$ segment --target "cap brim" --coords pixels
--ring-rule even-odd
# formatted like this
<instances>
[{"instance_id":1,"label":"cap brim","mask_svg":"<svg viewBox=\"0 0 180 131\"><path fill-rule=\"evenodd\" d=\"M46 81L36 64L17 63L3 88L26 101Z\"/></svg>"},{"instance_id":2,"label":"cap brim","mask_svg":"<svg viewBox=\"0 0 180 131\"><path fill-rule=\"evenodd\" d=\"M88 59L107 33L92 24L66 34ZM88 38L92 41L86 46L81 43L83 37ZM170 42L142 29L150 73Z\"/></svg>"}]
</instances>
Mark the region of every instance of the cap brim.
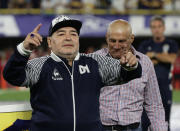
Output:
<instances>
[{"instance_id":1,"label":"cap brim","mask_svg":"<svg viewBox=\"0 0 180 131\"><path fill-rule=\"evenodd\" d=\"M66 21L62 21L56 24L54 27L49 30L49 36L50 36L56 31L60 28L65 27L72 27L76 29L78 34L80 33L81 25L82 27L82 22L78 20L64 20Z\"/></svg>"}]
</instances>

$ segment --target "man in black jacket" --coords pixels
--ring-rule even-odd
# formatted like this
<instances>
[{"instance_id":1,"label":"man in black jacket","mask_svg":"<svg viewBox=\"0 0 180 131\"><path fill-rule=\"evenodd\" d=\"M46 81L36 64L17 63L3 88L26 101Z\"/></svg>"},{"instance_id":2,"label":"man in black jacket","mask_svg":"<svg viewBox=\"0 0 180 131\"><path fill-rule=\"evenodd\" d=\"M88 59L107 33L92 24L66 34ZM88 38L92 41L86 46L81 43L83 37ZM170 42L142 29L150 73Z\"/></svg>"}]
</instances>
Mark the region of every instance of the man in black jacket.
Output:
<instances>
[{"instance_id":1,"label":"man in black jacket","mask_svg":"<svg viewBox=\"0 0 180 131\"><path fill-rule=\"evenodd\" d=\"M17 46L17 49L8 62L4 70L4 78L10 83L19 86L26 86L30 87L31 97L31 105L33 110L32 117L32 122L30 128L33 131L48 131L52 130L65 131L101 131L103 130L100 119L99 110L99 100L100 88L106 85L110 85L118 83L118 82L127 81L141 76L142 69L135 56L130 52L126 53L120 60L118 60L93 54L89 55L81 54L79 52L79 34L82 23L80 21L72 19L66 16L61 16L52 20L49 30L48 45L51 50L51 55L33 59L28 61L30 53L42 43L42 37L38 32L42 24L40 24L30 33L27 36L23 42Z\"/></svg>"}]
</instances>

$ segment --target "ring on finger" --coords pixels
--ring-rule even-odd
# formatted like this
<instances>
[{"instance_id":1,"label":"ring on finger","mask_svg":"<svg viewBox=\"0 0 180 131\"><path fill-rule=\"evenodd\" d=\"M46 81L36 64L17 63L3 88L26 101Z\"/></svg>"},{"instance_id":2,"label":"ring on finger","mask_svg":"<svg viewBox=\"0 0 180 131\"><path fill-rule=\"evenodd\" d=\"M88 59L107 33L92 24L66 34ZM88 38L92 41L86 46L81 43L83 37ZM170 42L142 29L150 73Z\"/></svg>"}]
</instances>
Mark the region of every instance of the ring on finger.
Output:
<instances>
[{"instance_id":1,"label":"ring on finger","mask_svg":"<svg viewBox=\"0 0 180 131\"><path fill-rule=\"evenodd\" d=\"M35 35L32 33L30 35L31 38L34 38Z\"/></svg>"},{"instance_id":2,"label":"ring on finger","mask_svg":"<svg viewBox=\"0 0 180 131\"><path fill-rule=\"evenodd\" d=\"M125 65L128 67L131 65L128 63Z\"/></svg>"}]
</instances>

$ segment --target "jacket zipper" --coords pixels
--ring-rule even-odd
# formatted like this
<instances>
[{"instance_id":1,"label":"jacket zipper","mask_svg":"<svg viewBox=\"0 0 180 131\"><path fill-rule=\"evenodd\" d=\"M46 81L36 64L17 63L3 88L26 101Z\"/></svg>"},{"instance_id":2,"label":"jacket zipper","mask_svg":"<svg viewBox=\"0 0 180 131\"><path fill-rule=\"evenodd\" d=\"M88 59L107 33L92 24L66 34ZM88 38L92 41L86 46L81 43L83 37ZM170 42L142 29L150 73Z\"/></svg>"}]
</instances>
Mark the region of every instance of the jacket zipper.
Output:
<instances>
[{"instance_id":1,"label":"jacket zipper","mask_svg":"<svg viewBox=\"0 0 180 131\"><path fill-rule=\"evenodd\" d=\"M74 69L74 62L73 60L72 67L72 75L70 71L64 62L62 61L69 73L71 77L72 88L72 92L73 106L73 112L74 124L73 131L76 131L76 116L75 103L74 89L73 75Z\"/></svg>"}]
</instances>

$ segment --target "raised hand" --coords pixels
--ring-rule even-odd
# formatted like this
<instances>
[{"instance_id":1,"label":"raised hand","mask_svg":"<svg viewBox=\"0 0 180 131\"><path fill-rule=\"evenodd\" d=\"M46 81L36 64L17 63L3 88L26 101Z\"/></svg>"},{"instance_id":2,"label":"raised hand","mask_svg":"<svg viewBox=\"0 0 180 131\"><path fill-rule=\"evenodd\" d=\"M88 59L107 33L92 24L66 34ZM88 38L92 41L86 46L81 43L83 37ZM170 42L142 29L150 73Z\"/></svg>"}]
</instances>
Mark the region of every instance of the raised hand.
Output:
<instances>
[{"instance_id":1,"label":"raised hand","mask_svg":"<svg viewBox=\"0 0 180 131\"><path fill-rule=\"evenodd\" d=\"M42 25L43 24L38 24L31 33L28 34L25 39L23 45L25 49L33 51L32 50L34 49L41 45L42 39L42 37L38 32L40 29Z\"/></svg>"},{"instance_id":2,"label":"raised hand","mask_svg":"<svg viewBox=\"0 0 180 131\"><path fill-rule=\"evenodd\" d=\"M131 53L133 52L128 52L122 56L120 60L122 65L122 66L127 67L132 67L136 65L138 61L137 60L136 56L133 54Z\"/></svg>"}]
</instances>

